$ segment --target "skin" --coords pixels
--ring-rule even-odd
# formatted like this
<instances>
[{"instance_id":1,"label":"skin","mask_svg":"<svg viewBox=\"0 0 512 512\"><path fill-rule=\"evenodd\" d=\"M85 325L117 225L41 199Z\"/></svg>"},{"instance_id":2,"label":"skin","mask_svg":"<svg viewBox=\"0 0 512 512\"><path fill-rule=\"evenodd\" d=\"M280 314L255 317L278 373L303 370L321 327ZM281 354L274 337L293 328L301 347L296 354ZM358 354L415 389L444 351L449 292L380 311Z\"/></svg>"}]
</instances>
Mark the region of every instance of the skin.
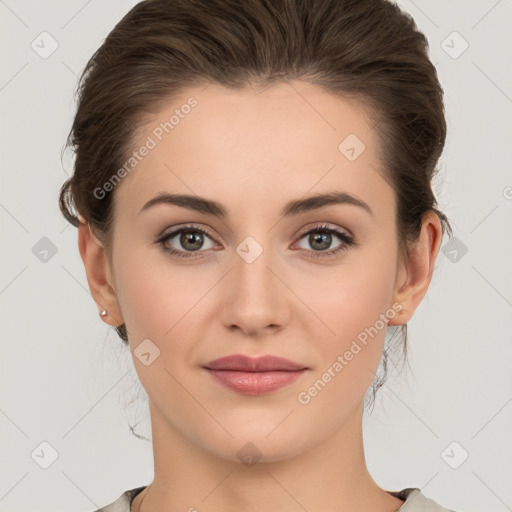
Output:
<instances>
[{"instance_id":1,"label":"skin","mask_svg":"<svg viewBox=\"0 0 512 512\"><path fill-rule=\"evenodd\" d=\"M199 103L116 187L112 265L106 249L83 222L77 235L90 289L99 308L109 312L104 321L113 326L126 322L132 352L148 337L161 353L148 367L134 355L135 369L149 397L156 476L146 496L144 490L132 503L135 512L144 496L143 512L152 510L221 512L335 510L392 512L404 504L376 484L365 465L362 429L363 400L377 370L385 338L385 327L306 405L298 402L297 394L308 389L350 347L353 340L396 303L404 309L388 323L396 326L408 322L428 289L441 240L441 223L432 211L424 216L421 233L407 263L400 259L395 221L396 198L392 187L381 175L376 136L363 105L346 102L307 82L295 81L257 90L232 91L216 85L188 88L140 128L134 149L139 147L154 128L192 95ZM214 381L201 366L212 360L229 354L276 355L301 363L309 369L299 380L275 392L257 397L238 394ZM213 234L205 237L201 257L189 260L168 255L154 241L165 231L192 222ZM368 203L374 215L350 204L332 205L289 218L280 217L281 208L289 201L328 191L345 191ZM160 192L193 194L220 202L230 215L224 219L170 205L159 205L139 214L143 204ZM322 250L303 234L324 223L354 235L359 243L331 256L314 258L309 255ZM352 132L367 146L357 159L350 162L338 149L339 143ZM250 264L236 253L237 246L249 235L261 245L263 253ZM254 466L243 465L236 453L249 441L261 452L261 458ZM166 244L188 254L196 254L176 236ZM345 242L333 235L328 250Z\"/></svg>"}]
</instances>

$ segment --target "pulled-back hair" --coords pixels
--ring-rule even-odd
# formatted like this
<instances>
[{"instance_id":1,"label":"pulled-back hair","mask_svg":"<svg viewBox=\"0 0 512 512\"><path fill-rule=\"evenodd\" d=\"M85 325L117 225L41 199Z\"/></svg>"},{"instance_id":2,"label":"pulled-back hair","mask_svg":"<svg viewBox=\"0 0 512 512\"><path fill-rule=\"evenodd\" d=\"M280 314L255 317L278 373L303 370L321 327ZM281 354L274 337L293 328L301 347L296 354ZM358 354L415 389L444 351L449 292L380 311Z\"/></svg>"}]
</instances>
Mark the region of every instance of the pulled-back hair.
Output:
<instances>
[{"instance_id":1,"label":"pulled-back hair","mask_svg":"<svg viewBox=\"0 0 512 512\"><path fill-rule=\"evenodd\" d=\"M284 81L302 79L346 100L358 102L366 107L377 137L381 167L397 198L396 219L400 256L407 262L409 245L420 235L423 214L433 210L441 221L443 232L452 232L448 219L438 208L431 184L445 143L446 131L442 89L434 66L428 58L428 43L410 15L389 0L144 0L133 7L117 24L87 63L81 75L77 92L77 110L66 144L75 152L74 173L61 187L59 201L62 214L75 226L79 226L78 211L105 245L110 257L113 228L113 191L100 198L93 192L117 173L131 152L137 130L146 116L156 112L188 86L215 83L229 88L266 87ZM372 385L373 395L386 379L387 348L383 352L384 375L375 379ZM129 343L126 328L124 324L115 328L124 343ZM401 326L404 357L407 349L407 323Z\"/></svg>"}]
</instances>

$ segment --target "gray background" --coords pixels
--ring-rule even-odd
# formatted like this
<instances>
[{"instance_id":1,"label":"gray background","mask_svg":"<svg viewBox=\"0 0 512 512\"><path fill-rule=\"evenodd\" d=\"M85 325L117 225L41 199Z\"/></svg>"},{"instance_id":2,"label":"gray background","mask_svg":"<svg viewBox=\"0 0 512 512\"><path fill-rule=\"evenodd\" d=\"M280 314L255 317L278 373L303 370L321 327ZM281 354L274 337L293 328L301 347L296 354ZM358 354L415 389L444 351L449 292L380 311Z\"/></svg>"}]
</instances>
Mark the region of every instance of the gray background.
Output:
<instances>
[{"instance_id":1,"label":"gray background","mask_svg":"<svg viewBox=\"0 0 512 512\"><path fill-rule=\"evenodd\" d=\"M111 29L136 1L56 1L0 0L1 66L0 82L2 171L0 193L1 258L0 275L1 332L0 469L0 511L88 511L114 501L124 490L151 482L153 472L151 444L130 434L127 422L138 423L136 433L150 438L146 395L136 377L130 357L111 328L102 322L91 296L77 245L77 232L61 215L57 204L58 189L69 174L72 160L67 152L61 161L61 151L72 121L77 75ZM409 361L414 373L391 374L377 401L375 411L363 421L368 468L377 483L389 491L415 486L444 506L462 512L512 511L512 380L511 363L512 275L509 264L512 256L511 215L512 206L511 137L512 131L511 0L400 0L429 40L431 58L437 67L446 97L448 136L436 186L440 207L450 217L457 239L454 246L442 248L430 290L409 325ZM59 47L44 59L39 52L51 50L51 37L39 35L46 30ZM53 449L58 457L46 470L40 466L50 463Z\"/></svg>"}]
</instances>

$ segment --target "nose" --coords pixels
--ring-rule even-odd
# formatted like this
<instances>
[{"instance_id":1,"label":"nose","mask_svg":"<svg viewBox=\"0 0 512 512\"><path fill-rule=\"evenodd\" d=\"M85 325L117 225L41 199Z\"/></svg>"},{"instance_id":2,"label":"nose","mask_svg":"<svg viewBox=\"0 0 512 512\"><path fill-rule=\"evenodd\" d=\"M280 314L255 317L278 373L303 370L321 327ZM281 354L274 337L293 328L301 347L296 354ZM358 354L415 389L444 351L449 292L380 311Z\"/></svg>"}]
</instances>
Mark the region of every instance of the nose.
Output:
<instances>
[{"instance_id":1,"label":"nose","mask_svg":"<svg viewBox=\"0 0 512 512\"><path fill-rule=\"evenodd\" d=\"M282 329L288 320L289 310L289 302L292 295L279 275L279 271L272 268L272 255L270 250L265 250L251 262L235 252L233 267L227 278L223 296L222 319L223 324L230 330L239 329L246 335L254 337Z\"/></svg>"}]
</instances>

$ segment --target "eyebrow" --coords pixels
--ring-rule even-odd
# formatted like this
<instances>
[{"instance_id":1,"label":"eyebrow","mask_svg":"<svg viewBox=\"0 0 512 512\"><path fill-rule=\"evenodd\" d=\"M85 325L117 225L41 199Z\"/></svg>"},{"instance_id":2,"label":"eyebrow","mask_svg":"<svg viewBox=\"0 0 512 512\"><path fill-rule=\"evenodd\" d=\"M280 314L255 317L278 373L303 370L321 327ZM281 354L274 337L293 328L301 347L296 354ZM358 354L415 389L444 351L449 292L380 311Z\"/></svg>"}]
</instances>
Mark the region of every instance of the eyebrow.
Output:
<instances>
[{"instance_id":1,"label":"eyebrow","mask_svg":"<svg viewBox=\"0 0 512 512\"><path fill-rule=\"evenodd\" d=\"M294 200L287 203L281 212L281 216L285 217L294 216L321 208L325 206L346 204L360 207L373 216L373 213L369 205L360 199L346 192L333 191L333 192L318 194L302 199ZM227 217L227 211L220 203L194 195L172 194L166 192L162 192L144 204L139 214L158 204L167 204L174 205L221 218Z\"/></svg>"}]
</instances>

